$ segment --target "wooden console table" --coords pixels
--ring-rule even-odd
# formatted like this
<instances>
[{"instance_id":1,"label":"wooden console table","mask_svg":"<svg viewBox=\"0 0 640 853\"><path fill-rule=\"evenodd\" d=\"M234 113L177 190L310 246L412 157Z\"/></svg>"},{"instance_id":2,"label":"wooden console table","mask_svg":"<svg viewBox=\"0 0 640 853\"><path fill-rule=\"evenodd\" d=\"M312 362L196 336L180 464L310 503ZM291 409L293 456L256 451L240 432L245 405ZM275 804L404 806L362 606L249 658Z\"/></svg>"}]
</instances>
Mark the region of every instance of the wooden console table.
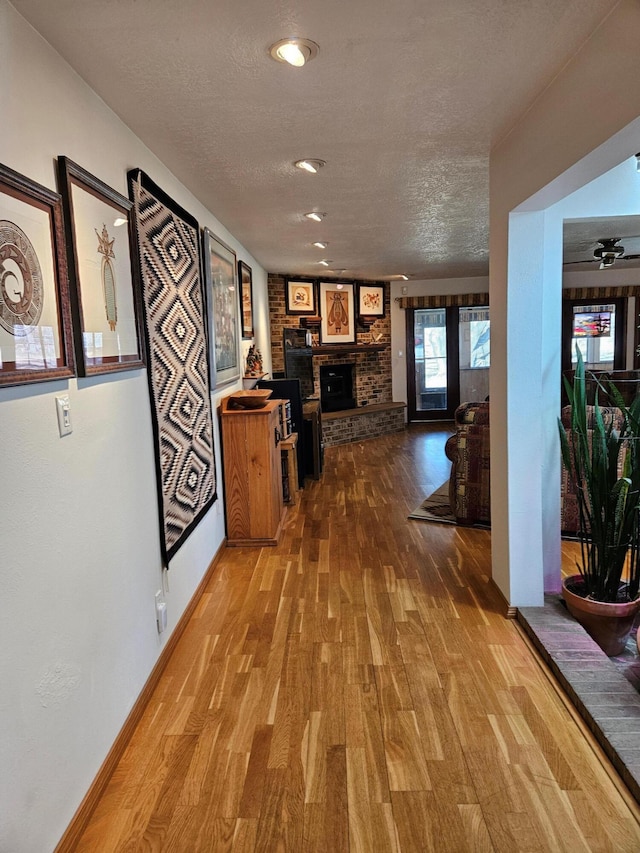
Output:
<instances>
[{"instance_id":1,"label":"wooden console table","mask_svg":"<svg viewBox=\"0 0 640 853\"><path fill-rule=\"evenodd\" d=\"M223 452L227 543L232 546L253 545L277 545L283 514L282 474L281 453L278 445L280 400L268 401L264 407L259 409L228 409L229 397L222 399L221 409L222 448Z\"/></svg>"}]
</instances>

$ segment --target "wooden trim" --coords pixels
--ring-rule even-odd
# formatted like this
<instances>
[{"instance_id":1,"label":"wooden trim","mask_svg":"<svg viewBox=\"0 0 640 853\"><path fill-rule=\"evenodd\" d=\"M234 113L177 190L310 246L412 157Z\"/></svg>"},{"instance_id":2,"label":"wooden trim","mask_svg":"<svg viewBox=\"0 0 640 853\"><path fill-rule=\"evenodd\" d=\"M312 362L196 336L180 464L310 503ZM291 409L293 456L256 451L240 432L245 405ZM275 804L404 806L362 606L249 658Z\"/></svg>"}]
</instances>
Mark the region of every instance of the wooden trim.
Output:
<instances>
[{"instance_id":1,"label":"wooden trim","mask_svg":"<svg viewBox=\"0 0 640 853\"><path fill-rule=\"evenodd\" d=\"M161 652L158 659L91 785L55 849L53 853L73 853L101 797L137 726L174 650L194 612L219 561L227 541L223 540L172 633Z\"/></svg>"},{"instance_id":2,"label":"wooden trim","mask_svg":"<svg viewBox=\"0 0 640 853\"><path fill-rule=\"evenodd\" d=\"M509 603L493 578L490 578L489 582L499 596L504 607L504 616L508 619L517 619L518 608Z\"/></svg>"}]
</instances>

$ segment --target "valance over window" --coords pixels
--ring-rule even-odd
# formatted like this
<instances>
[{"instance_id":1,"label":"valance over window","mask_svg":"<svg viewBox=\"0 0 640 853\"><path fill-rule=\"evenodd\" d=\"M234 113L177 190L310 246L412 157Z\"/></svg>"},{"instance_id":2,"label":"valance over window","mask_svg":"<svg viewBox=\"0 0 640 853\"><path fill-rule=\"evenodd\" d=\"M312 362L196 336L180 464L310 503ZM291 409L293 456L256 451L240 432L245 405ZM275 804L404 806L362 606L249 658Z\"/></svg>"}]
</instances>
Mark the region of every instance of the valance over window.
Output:
<instances>
[{"instance_id":1,"label":"valance over window","mask_svg":"<svg viewBox=\"0 0 640 853\"><path fill-rule=\"evenodd\" d=\"M451 306L489 306L489 293L483 293L475 293L440 295L425 295L396 297L396 301L401 309L438 308L445 308ZM615 298L621 298L640 297L640 286L605 286L601 287L563 288L561 298L571 300L605 301Z\"/></svg>"},{"instance_id":2,"label":"valance over window","mask_svg":"<svg viewBox=\"0 0 640 853\"><path fill-rule=\"evenodd\" d=\"M627 298L640 296L640 286L616 286L608 287L604 286L595 288L591 287L575 288L564 288L562 292L563 299L576 299L593 301L602 300L607 300L615 298Z\"/></svg>"},{"instance_id":3,"label":"valance over window","mask_svg":"<svg viewBox=\"0 0 640 853\"><path fill-rule=\"evenodd\" d=\"M400 308L404 309L411 308L444 308L452 306L485 306L489 304L489 295L486 291L485 293L477 293L438 295L405 296L396 298Z\"/></svg>"}]
</instances>

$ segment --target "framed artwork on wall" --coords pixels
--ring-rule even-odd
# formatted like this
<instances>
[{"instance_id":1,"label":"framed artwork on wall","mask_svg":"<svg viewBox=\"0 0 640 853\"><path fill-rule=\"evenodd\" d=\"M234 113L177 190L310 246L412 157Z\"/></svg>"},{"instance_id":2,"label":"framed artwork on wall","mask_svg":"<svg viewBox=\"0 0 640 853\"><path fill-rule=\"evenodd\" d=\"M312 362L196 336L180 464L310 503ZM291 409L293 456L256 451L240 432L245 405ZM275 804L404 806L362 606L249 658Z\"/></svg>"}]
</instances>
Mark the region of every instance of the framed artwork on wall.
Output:
<instances>
[{"instance_id":1,"label":"framed artwork on wall","mask_svg":"<svg viewBox=\"0 0 640 853\"><path fill-rule=\"evenodd\" d=\"M308 281L287 279L285 283L285 301L286 313L290 315L316 315L317 311L316 302L316 285L315 281Z\"/></svg>"},{"instance_id":2,"label":"framed artwork on wall","mask_svg":"<svg viewBox=\"0 0 640 853\"><path fill-rule=\"evenodd\" d=\"M371 318L378 317L384 317L385 310L384 303L384 285L379 285L358 284L358 316L363 317Z\"/></svg>"},{"instance_id":3,"label":"framed artwork on wall","mask_svg":"<svg viewBox=\"0 0 640 853\"><path fill-rule=\"evenodd\" d=\"M355 343L355 312L354 283L326 282L319 282L319 298L321 319L320 334L320 340L322 344L332 344Z\"/></svg>"},{"instance_id":4,"label":"framed artwork on wall","mask_svg":"<svg viewBox=\"0 0 640 853\"><path fill-rule=\"evenodd\" d=\"M238 261L238 275L241 305L242 325L242 339L250 339L254 337L253 314L252 270L244 261Z\"/></svg>"},{"instance_id":5,"label":"framed artwork on wall","mask_svg":"<svg viewBox=\"0 0 640 853\"><path fill-rule=\"evenodd\" d=\"M62 206L61 196L0 164L0 385L12 385L65 378L75 375L74 358Z\"/></svg>"},{"instance_id":6,"label":"framed artwork on wall","mask_svg":"<svg viewBox=\"0 0 640 853\"><path fill-rule=\"evenodd\" d=\"M136 249L132 209L133 203L65 156L58 157L59 183L66 215L65 222L71 303L78 374L85 376L144 367L139 279L133 265Z\"/></svg>"},{"instance_id":7,"label":"framed artwork on wall","mask_svg":"<svg viewBox=\"0 0 640 853\"><path fill-rule=\"evenodd\" d=\"M238 296L236 276L237 265L235 252L215 236L209 229L205 227L203 235L204 261L208 311L209 339L212 389L239 379L241 374L239 338L240 334L240 325L239 314L240 300Z\"/></svg>"}]
</instances>

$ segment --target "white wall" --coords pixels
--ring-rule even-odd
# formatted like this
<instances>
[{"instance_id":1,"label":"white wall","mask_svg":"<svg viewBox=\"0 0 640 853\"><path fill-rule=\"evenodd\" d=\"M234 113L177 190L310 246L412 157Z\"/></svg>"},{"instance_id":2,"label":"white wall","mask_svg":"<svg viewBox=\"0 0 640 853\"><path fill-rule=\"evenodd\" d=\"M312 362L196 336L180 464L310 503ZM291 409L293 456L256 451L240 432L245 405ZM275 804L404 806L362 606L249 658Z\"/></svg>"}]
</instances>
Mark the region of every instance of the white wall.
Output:
<instances>
[{"instance_id":1,"label":"white wall","mask_svg":"<svg viewBox=\"0 0 640 853\"><path fill-rule=\"evenodd\" d=\"M492 333L491 413L493 577L507 599L515 606L542 603L543 576L558 569L557 527L550 507L558 502L557 492L546 487L560 476L556 426L560 337L558 306L562 281L556 261L562 233L552 206L636 153L640 136L640 53L637 48L640 31L640 5L634 0L623 0L502 142L493 149L490 164L490 289ZM537 334L524 383L522 351L533 344L521 339L521 316L525 309ZM529 215L528 223L543 240L544 251L531 258L517 218ZM530 549L530 532L533 527L542 535L540 546ZM584 193L575 215L586 216L587 197ZM526 454L532 478L526 479L521 463ZM543 292L528 290L533 279ZM531 424L538 424L532 441Z\"/></svg>"},{"instance_id":2,"label":"white wall","mask_svg":"<svg viewBox=\"0 0 640 853\"><path fill-rule=\"evenodd\" d=\"M0 439L3 448L0 484L0 685L0 850L14 853L53 850L92 781L172 631L224 537L223 501L219 499L172 561L167 581L168 632L157 635L153 596L162 586L154 458L146 371L132 371L98 378L51 382L0 389ZM6 2L0 0L0 162L55 190L55 156L65 154L126 196L126 170L140 166L169 194L232 247L253 269L256 338L270 370L266 273L223 226L176 179ZM74 433L62 439L58 435L54 396L69 392ZM218 488L221 495L220 443L215 414Z\"/></svg>"}]
</instances>

